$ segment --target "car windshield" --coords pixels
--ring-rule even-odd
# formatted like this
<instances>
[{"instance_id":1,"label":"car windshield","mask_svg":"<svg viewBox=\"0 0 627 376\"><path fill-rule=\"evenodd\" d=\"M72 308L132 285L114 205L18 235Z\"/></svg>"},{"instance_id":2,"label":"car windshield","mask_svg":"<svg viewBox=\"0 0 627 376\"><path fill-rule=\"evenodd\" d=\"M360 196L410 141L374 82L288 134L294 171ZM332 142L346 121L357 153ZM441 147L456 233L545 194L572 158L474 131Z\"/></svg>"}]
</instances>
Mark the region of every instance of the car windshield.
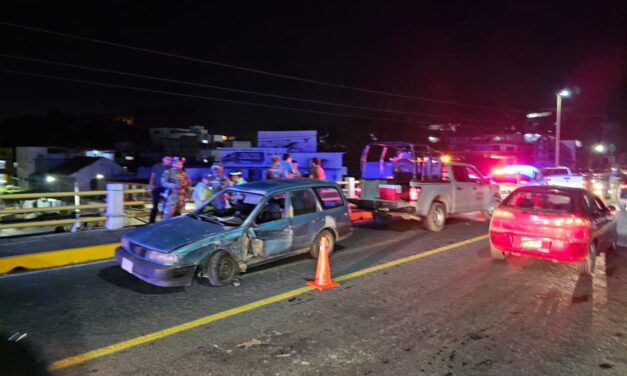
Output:
<instances>
[{"instance_id":1,"label":"car windshield","mask_svg":"<svg viewBox=\"0 0 627 376\"><path fill-rule=\"evenodd\" d=\"M567 169L559 168L552 168L550 169L546 169L542 170L542 175L545 176L567 175L568 175L568 171Z\"/></svg>"},{"instance_id":2,"label":"car windshield","mask_svg":"<svg viewBox=\"0 0 627 376\"><path fill-rule=\"evenodd\" d=\"M189 215L199 220L218 223L230 226L239 226L245 221L252 212L258 203L262 200L264 196L260 194L240 191L232 189L226 189L215 194L202 206L191 214Z\"/></svg>"},{"instance_id":3,"label":"car windshield","mask_svg":"<svg viewBox=\"0 0 627 376\"><path fill-rule=\"evenodd\" d=\"M503 206L519 209L525 211L544 212L571 213L574 211L574 205L572 197L566 194L560 193L518 191L509 196Z\"/></svg>"}]
</instances>

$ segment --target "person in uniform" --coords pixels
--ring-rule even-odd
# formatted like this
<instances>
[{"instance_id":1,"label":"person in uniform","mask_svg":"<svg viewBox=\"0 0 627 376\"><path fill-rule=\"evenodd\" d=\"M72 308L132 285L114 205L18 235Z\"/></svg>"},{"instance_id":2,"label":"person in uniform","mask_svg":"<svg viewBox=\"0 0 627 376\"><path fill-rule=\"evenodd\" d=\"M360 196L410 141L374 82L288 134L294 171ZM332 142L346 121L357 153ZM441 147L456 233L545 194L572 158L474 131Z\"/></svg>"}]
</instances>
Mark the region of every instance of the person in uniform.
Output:
<instances>
[{"instance_id":1,"label":"person in uniform","mask_svg":"<svg viewBox=\"0 0 627 376\"><path fill-rule=\"evenodd\" d=\"M192 198L194 201L196 208L198 208L207 200L213 195L213 187L211 183L214 178L212 174L203 175L201 181L196 184L192 193Z\"/></svg>"},{"instance_id":2,"label":"person in uniform","mask_svg":"<svg viewBox=\"0 0 627 376\"><path fill-rule=\"evenodd\" d=\"M229 186L229 179L225 176L224 171L224 166L220 163L214 163L211 168L213 172L214 177L211 183L214 193L224 189Z\"/></svg>"},{"instance_id":3,"label":"person in uniform","mask_svg":"<svg viewBox=\"0 0 627 376\"><path fill-rule=\"evenodd\" d=\"M163 194L166 188L161 185L161 177L164 171L170 168L172 164L172 156L166 155L162 157L162 162L154 165L151 170L148 187L148 193L152 199L152 207L150 212L149 223L154 223L159 209L159 205L163 198Z\"/></svg>"},{"instance_id":4,"label":"person in uniform","mask_svg":"<svg viewBox=\"0 0 627 376\"><path fill-rule=\"evenodd\" d=\"M162 185L166 188L165 197L166 195L166 200L163 213L163 220L165 220L181 214L181 212L184 208L185 204L185 198L187 190L189 186L189 179L183 167L185 159L182 157L174 157L172 161L172 166L168 169L164 171L161 180Z\"/></svg>"},{"instance_id":5,"label":"person in uniform","mask_svg":"<svg viewBox=\"0 0 627 376\"><path fill-rule=\"evenodd\" d=\"M242 177L242 173L238 171L234 171L229 173L229 181L231 186L244 184L248 182Z\"/></svg>"}]
</instances>

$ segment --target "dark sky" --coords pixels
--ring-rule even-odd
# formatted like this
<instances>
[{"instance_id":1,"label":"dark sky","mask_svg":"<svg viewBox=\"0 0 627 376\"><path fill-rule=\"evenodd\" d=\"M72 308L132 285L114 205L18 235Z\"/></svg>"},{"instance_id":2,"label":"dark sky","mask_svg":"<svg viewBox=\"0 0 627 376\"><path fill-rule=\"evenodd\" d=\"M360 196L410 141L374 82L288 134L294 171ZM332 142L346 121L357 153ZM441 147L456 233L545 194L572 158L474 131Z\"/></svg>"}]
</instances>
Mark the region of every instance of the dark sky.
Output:
<instances>
[{"instance_id":1,"label":"dark sky","mask_svg":"<svg viewBox=\"0 0 627 376\"><path fill-rule=\"evenodd\" d=\"M625 97L626 22L624 1L437 1L393 2L338 1L234 2L84 1L80 2L22 1L3 6L2 21L266 71L375 90L504 109L532 110L554 106L556 91L564 86L579 87L581 93L567 103L578 114L605 114L616 120L624 117ZM459 118L486 119L485 125L519 113L442 104L360 92L268 76L0 25L1 53L227 87L339 103L442 116L410 116L421 122L453 121ZM326 124L355 124L354 119L278 110L163 95L2 73L0 80L0 118L51 111L129 113L134 107L176 103L192 108L194 120L216 119L225 126L262 128L277 124L310 128ZM166 91L365 116L402 118L402 115L295 102L81 70L0 57L0 68Z\"/></svg>"}]
</instances>

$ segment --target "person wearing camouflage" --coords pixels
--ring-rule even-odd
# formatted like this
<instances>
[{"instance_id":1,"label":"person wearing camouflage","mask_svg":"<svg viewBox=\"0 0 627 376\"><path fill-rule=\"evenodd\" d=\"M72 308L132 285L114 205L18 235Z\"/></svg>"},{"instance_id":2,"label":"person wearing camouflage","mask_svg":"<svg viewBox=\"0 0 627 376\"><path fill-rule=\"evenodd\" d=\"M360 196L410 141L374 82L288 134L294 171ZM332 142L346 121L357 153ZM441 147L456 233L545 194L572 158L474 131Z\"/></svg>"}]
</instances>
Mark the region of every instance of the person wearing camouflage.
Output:
<instances>
[{"instance_id":1,"label":"person wearing camouflage","mask_svg":"<svg viewBox=\"0 0 627 376\"><path fill-rule=\"evenodd\" d=\"M161 179L162 184L166 189L166 200L163 212L163 220L165 220L181 214L181 212L184 208L186 195L189 185L189 179L183 167L185 159L181 157L175 157L172 161L172 166L163 172Z\"/></svg>"}]
</instances>

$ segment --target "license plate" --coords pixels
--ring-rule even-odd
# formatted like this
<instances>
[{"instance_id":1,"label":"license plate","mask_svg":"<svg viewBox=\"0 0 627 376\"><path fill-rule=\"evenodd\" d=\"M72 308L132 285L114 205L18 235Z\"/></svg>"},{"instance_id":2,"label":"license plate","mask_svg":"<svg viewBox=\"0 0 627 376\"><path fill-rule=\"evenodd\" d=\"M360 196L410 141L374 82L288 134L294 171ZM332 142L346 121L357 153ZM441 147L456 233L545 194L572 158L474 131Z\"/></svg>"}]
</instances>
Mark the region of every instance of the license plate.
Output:
<instances>
[{"instance_id":1,"label":"license plate","mask_svg":"<svg viewBox=\"0 0 627 376\"><path fill-rule=\"evenodd\" d=\"M122 258L121 267L128 272L131 273L133 272L133 263L132 261L125 258Z\"/></svg>"},{"instance_id":2,"label":"license plate","mask_svg":"<svg viewBox=\"0 0 627 376\"><path fill-rule=\"evenodd\" d=\"M541 239L527 238L523 238L525 237L521 238L521 248L531 250L531 249L536 250L538 250L542 248L542 241Z\"/></svg>"}]
</instances>

